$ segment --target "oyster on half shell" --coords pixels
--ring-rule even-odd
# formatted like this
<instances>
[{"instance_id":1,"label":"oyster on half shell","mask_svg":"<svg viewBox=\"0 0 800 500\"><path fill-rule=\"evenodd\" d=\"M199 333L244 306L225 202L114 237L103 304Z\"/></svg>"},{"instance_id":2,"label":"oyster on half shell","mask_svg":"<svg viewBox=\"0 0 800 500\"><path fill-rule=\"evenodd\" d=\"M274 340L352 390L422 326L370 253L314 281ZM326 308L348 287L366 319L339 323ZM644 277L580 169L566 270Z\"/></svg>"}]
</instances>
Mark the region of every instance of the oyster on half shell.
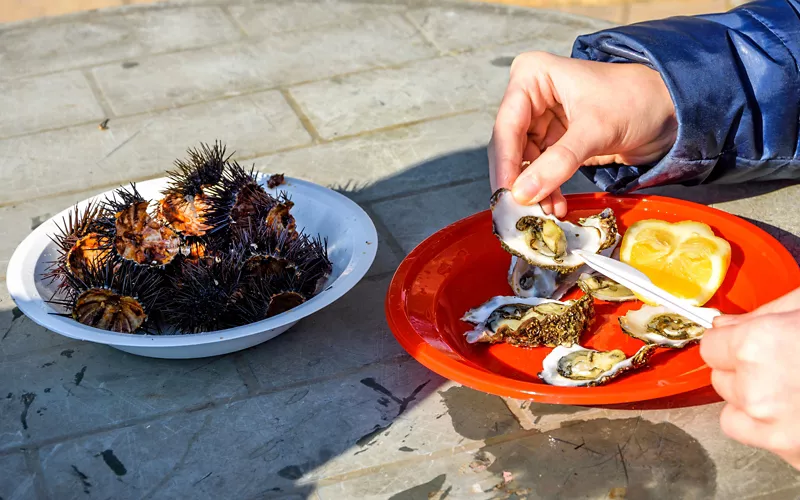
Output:
<instances>
[{"instance_id":1,"label":"oyster on half shell","mask_svg":"<svg viewBox=\"0 0 800 500\"><path fill-rule=\"evenodd\" d=\"M474 329L466 333L467 342L472 343L482 342L487 343L506 342L513 345L531 347L542 345L553 347L559 345L570 345L578 343L581 333L589 327L594 318L593 299L586 295L579 299L563 302L549 299L510 297L501 296L495 297L478 307L470 310L463 316L462 320L476 325Z\"/></svg>"},{"instance_id":2,"label":"oyster on half shell","mask_svg":"<svg viewBox=\"0 0 800 500\"><path fill-rule=\"evenodd\" d=\"M672 348L680 348L699 341L705 332L705 328L692 321L661 306L654 306L644 305L641 309L630 311L624 316L617 319L624 333L647 343Z\"/></svg>"},{"instance_id":3,"label":"oyster on half shell","mask_svg":"<svg viewBox=\"0 0 800 500\"><path fill-rule=\"evenodd\" d=\"M562 274L555 270L533 266L523 259L513 256L512 257L507 280L515 295L522 297L539 297L559 300L577 284L582 275L592 272L590 267L584 265L569 274ZM616 234L612 245L600 251L601 255L608 257L615 253L621 236Z\"/></svg>"},{"instance_id":4,"label":"oyster on half shell","mask_svg":"<svg viewBox=\"0 0 800 500\"><path fill-rule=\"evenodd\" d=\"M507 189L500 189L492 195L491 204L494 232L506 251L539 268L553 270L563 274L568 274L580 268L584 263L572 250L580 249L592 253L596 253L615 244L617 240L617 231L615 218L612 209L605 209L601 214L583 219L577 224L560 220L555 216L545 214L540 205L523 206L514 200L511 191Z\"/></svg>"},{"instance_id":5,"label":"oyster on half shell","mask_svg":"<svg viewBox=\"0 0 800 500\"><path fill-rule=\"evenodd\" d=\"M637 300L637 298L630 289L603 275L595 272L596 273L584 273L579 276L577 284L584 293L591 295L597 299L609 302L621 302Z\"/></svg>"},{"instance_id":6,"label":"oyster on half shell","mask_svg":"<svg viewBox=\"0 0 800 500\"><path fill-rule=\"evenodd\" d=\"M644 366L659 346L648 344L639 349L636 354L628 358L622 350L600 351L576 345L570 347L558 346L544 358L542 371L538 375L541 380L550 385L578 387L598 386L604 384L626 372Z\"/></svg>"}]
</instances>

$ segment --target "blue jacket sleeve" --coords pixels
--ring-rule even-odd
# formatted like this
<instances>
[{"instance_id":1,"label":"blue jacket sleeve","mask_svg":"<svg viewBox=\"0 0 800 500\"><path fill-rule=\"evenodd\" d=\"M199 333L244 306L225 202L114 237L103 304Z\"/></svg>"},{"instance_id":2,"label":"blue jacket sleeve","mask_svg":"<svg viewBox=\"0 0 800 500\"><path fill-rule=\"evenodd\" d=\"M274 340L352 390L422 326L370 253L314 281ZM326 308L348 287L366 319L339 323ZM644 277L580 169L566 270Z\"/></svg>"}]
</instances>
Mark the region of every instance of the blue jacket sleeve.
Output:
<instances>
[{"instance_id":1,"label":"blue jacket sleeve","mask_svg":"<svg viewBox=\"0 0 800 500\"><path fill-rule=\"evenodd\" d=\"M581 171L602 189L617 193L666 184L689 185L800 178L800 69L800 0L763 0L749 3L726 13L693 17L678 17L614 28L577 38L571 57L590 60L621 63L632 62L644 64L660 72L675 103L678 122L677 140L671 150L654 165L583 167Z\"/></svg>"}]
</instances>

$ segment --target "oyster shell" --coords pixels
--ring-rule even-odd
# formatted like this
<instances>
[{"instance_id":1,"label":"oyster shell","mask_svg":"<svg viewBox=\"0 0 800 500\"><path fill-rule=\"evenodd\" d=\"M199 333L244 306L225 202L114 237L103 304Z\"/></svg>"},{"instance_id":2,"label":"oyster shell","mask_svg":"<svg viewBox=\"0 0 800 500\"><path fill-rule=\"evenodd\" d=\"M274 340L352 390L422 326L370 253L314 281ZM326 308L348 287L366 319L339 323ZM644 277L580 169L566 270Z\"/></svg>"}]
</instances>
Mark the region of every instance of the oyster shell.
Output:
<instances>
[{"instance_id":1,"label":"oyster shell","mask_svg":"<svg viewBox=\"0 0 800 500\"><path fill-rule=\"evenodd\" d=\"M645 345L631 357L627 358L622 350L599 351L576 345L570 347L558 346L544 358L542 371L538 375L541 380L550 385L578 387L595 386L604 384L626 372L644 366L658 347L657 345Z\"/></svg>"},{"instance_id":2,"label":"oyster shell","mask_svg":"<svg viewBox=\"0 0 800 500\"><path fill-rule=\"evenodd\" d=\"M554 270L533 266L523 259L512 256L511 263L508 274L508 282L515 294L520 297L539 297L559 300L577 284L582 275L592 272L591 268L585 265L570 273L564 274ZM600 251L601 255L608 257L617 252L621 236L616 233L613 244Z\"/></svg>"},{"instance_id":3,"label":"oyster shell","mask_svg":"<svg viewBox=\"0 0 800 500\"><path fill-rule=\"evenodd\" d=\"M615 215L611 208L606 208L599 214L578 220L579 225L586 227L594 227L600 232L602 240L600 250L604 250L611 247L616 247L618 240L618 232Z\"/></svg>"},{"instance_id":4,"label":"oyster shell","mask_svg":"<svg viewBox=\"0 0 800 500\"><path fill-rule=\"evenodd\" d=\"M582 273L578 279L577 284L584 293L591 295L597 299L609 302L621 302L637 300L637 298L630 289L599 273Z\"/></svg>"},{"instance_id":5,"label":"oyster shell","mask_svg":"<svg viewBox=\"0 0 800 500\"><path fill-rule=\"evenodd\" d=\"M680 315L670 311L665 307L644 305L641 309L629 311L625 316L618 319L623 332L646 343L659 345L672 348L680 348L699 341L705 332L705 328Z\"/></svg>"},{"instance_id":6,"label":"oyster shell","mask_svg":"<svg viewBox=\"0 0 800 500\"><path fill-rule=\"evenodd\" d=\"M554 216L545 214L540 205L525 206L517 203L508 189L500 189L492 195L491 204L493 220L493 230L505 250L534 266L559 272L567 275L583 266L583 261L571 251L578 248L591 253L596 253L615 244L617 236L616 224L613 211L606 209L600 214L584 219L578 224L560 220Z\"/></svg>"},{"instance_id":7,"label":"oyster shell","mask_svg":"<svg viewBox=\"0 0 800 500\"><path fill-rule=\"evenodd\" d=\"M577 343L582 332L586 330L594 318L594 310L592 298L587 295L579 299L563 302L551 299L508 297L502 296L493 298L480 306L469 311L461 319L477 325L474 329L466 333L467 342L472 343L482 342L489 343L506 342L513 345L531 347L542 345L553 347L559 345L570 345Z\"/></svg>"}]
</instances>

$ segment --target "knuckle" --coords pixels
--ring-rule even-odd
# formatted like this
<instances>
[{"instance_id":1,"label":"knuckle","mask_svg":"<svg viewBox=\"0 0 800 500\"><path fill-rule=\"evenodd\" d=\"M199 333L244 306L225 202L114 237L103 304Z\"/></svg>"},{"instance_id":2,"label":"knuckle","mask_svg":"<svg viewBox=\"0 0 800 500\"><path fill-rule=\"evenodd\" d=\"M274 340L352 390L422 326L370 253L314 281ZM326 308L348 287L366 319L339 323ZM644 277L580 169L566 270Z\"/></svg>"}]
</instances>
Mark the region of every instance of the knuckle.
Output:
<instances>
[{"instance_id":1,"label":"knuckle","mask_svg":"<svg viewBox=\"0 0 800 500\"><path fill-rule=\"evenodd\" d=\"M522 53L515 57L511 64L510 71L512 75L516 74L522 70L525 70L536 66L542 63L543 60L546 59L549 54L539 51L531 51Z\"/></svg>"},{"instance_id":2,"label":"knuckle","mask_svg":"<svg viewBox=\"0 0 800 500\"><path fill-rule=\"evenodd\" d=\"M551 158L553 161L551 170L556 171L560 171L567 167L571 167L579 162L574 152L571 151L565 147L559 145L555 145L548 148Z\"/></svg>"}]
</instances>

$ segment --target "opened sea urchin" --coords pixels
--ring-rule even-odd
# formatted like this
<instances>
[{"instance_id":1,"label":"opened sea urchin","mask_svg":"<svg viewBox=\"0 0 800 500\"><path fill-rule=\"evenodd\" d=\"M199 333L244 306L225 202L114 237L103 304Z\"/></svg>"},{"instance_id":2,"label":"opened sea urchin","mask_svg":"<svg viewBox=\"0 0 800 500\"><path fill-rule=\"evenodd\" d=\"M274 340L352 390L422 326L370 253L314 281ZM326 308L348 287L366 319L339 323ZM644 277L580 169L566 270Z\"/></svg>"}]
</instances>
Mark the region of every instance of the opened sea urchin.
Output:
<instances>
[{"instance_id":1,"label":"opened sea urchin","mask_svg":"<svg viewBox=\"0 0 800 500\"><path fill-rule=\"evenodd\" d=\"M111 242L113 238L113 224L111 224L103 207L95 203L89 202L83 212L76 206L62 222L58 234L51 236L51 240L57 245L58 257L55 261L51 262L44 277L53 280L58 280L62 286L66 279L66 273L71 273L79 279L84 279L89 268L99 266L108 256L111 250Z\"/></svg>"},{"instance_id":2,"label":"opened sea urchin","mask_svg":"<svg viewBox=\"0 0 800 500\"><path fill-rule=\"evenodd\" d=\"M206 191L219 183L229 158L223 145L216 143L212 148L202 143L199 149L188 149L188 160L175 160L176 170L168 172L170 183L162 193L164 197L158 203L158 214L170 227L185 237L197 237L205 235L211 227L206 220L206 213L209 208Z\"/></svg>"},{"instance_id":3,"label":"opened sea urchin","mask_svg":"<svg viewBox=\"0 0 800 500\"><path fill-rule=\"evenodd\" d=\"M149 214L149 202L142 197L136 189L135 185L131 184L131 190L121 188L116 191L113 199L107 200L106 206L114 215L115 230L114 247L117 253L122 259L134 262L139 265L162 266L169 264L178 254L180 250L180 239L176 232L160 222Z\"/></svg>"},{"instance_id":4,"label":"opened sea urchin","mask_svg":"<svg viewBox=\"0 0 800 500\"><path fill-rule=\"evenodd\" d=\"M66 273L66 297L49 302L61 305L69 311L68 316L85 325L121 333L134 333L145 327L150 316L156 308L161 292L161 277L147 268L136 266L129 262L115 263L108 259L101 266L92 266L83 270L81 279L70 272Z\"/></svg>"}]
</instances>

